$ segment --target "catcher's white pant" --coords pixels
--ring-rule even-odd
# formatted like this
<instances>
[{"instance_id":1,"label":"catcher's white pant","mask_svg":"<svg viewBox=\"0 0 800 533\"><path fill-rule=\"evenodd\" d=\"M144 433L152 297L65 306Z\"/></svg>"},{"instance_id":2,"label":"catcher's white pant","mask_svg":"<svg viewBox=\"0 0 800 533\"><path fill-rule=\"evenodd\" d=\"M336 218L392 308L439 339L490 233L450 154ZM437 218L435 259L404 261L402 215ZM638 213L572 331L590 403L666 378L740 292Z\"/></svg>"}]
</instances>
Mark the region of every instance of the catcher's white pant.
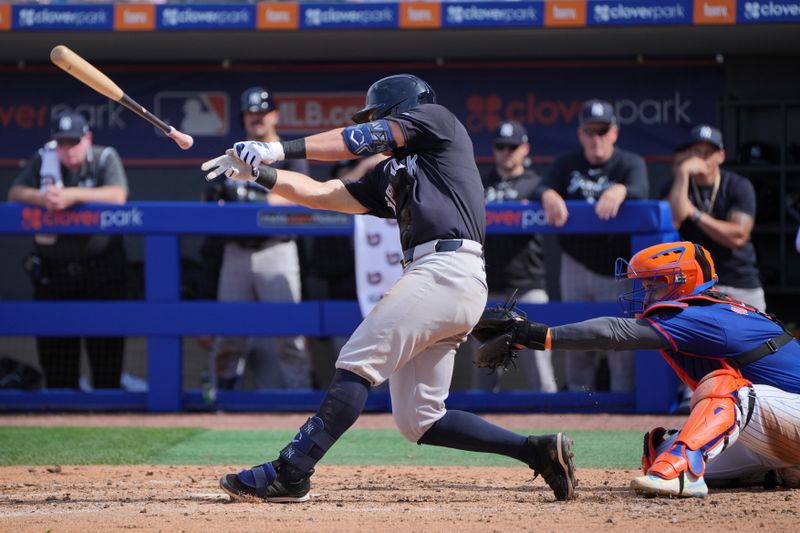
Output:
<instances>
[{"instance_id":1,"label":"catcher's white pant","mask_svg":"<svg viewBox=\"0 0 800 533\"><path fill-rule=\"evenodd\" d=\"M800 395L784 391L768 385L753 384L756 396L753 413L749 423L740 432L736 442L707 465L705 475L706 479L717 479L721 480L745 477L756 474L763 474L768 471L800 466ZM800 482L800 478L795 475L795 481Z\"/></svg>"},{"instance_id":2,"label":"catcher's white pant","mask_svg":"<svg viewBox=\"0 0 800 533\"><path fill-rule=\"evenodd\" d=\"M335 368L348 370L368 380L375 387L391 377L389 385L394 419L402 435L412 442L418 441L428 428L446 413L444 402L448 395L452 377L456 350L480 318L486 304L488 294L481 244L465 239L461 248L453 252L434 252L415 260L405 268L401 277L365 318L342 349Z\"/></svg>"}]
</instances>

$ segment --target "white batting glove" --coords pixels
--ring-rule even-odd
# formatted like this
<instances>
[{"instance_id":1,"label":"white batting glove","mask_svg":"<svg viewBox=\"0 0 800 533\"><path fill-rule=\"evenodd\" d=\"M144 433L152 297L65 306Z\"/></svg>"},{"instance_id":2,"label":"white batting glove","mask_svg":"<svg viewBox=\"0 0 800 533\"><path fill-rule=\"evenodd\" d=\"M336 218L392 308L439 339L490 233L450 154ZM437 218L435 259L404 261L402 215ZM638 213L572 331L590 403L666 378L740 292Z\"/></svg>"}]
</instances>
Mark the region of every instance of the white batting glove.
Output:
<instances>
[{"instance_id":1,"label":"white batting glove","mask_svg":"<svg viewBox=\"0 0 800 533\"><path fill-rule=\"evenodd\" d=\"M252 167L257 168L262 164L271 164L277 161L282 161L285 157L283 146L278 142L270 142L266 143L257 141L244 141L235 143L234 147L235 155Z\"/></svg>"},{"instance_id":2,"label":"white batting glove","mask_svg":"<svg viewBox=\"0 0 800 533\"><path fill-rule=\"evenodd\" d=\"M205 162L201 166L201 170L207 171L206 178L209 182L223 174L229 178L241 181L254 181L258 175L254 168L249 166L236 156L233 149L228 149L224 155L218 157Z\"/></svg>"}]
</instances>

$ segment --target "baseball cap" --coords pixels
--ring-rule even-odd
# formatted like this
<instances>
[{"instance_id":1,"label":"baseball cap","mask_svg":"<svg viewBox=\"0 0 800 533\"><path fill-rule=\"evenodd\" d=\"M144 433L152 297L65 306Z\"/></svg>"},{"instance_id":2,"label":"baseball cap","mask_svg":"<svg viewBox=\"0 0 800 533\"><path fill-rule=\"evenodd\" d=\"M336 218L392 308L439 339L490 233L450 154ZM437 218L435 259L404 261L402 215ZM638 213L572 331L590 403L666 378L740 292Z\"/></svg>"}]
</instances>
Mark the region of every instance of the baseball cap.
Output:
<instances>
[{"instance_id":1,"label":"baseball cap","mask_svg":"<svg viewBox=\"0 0 800 533\"><path fill-rule=\"evenodd\" d=\"M693 127L687 140L678 147L679 151L689 147L699 142L706 142L713 145L720 150L724 148L722 135L719 129L706 124L703 124Z\"/></svg>"},{"instance_id":2,"label":"baseball cap","mask_svg":"<svg viewBox=\"0 0 800 533\"><path fill-rule=\"evenodd\" d=\"M271 92L261 86L255 86L247 89L241 94L241 112L247 112L266 113L275 109L275 103Z\"/></svg>"},{"instance_id":3,"label":"baseball cap","mask_svg":"<svg viewBox=\"0 0 800 533\"><path fill-rule=\"evenodd\" d=\"M529 140L526 128L521 123L514 121L507 121L502 123L497 130L493 144L507 144L520 145L529 142Z\"/></svg>"},{"instance_id":4,"label":"baseball cap","mask_svg":"<svg viewBox=\"0 0 800 533\"><path fill-rule=\"evenodd\" d=\"M617 124L617 119L613 107L608 101L594 99L584 102L580 116L580 125L591 122L603 122L611 124Z\"/></svg>"},{"instance_id":5,"label":"baseball cap","mask_svg":"<svg viewBox=\"0 0 800 533\"><path fill-rule=\"evenodd\" d=\"M51 139L59 139L63 138L80 139L89 131L89 126L84 118L81 114L74 112L67 112L55 117L52 122L51 129Z\"/></svg>"}]
</instances>

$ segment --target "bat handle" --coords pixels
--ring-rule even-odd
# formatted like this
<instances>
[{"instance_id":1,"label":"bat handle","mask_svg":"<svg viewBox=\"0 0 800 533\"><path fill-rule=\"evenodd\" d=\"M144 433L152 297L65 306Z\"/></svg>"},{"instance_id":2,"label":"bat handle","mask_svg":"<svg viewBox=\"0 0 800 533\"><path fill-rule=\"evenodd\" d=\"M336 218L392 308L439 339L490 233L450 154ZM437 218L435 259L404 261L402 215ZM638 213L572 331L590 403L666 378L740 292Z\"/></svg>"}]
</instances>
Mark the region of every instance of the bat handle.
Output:
<instances>
[{"instance_id":1,"label":"bat handle","mask_svg":"<svg viewBox=\"0 0 800 533\"><path fill-rule=\"evenodd\" d=\"M168 131L166 133L167 136L176 142L181 149L186 150L192 147L194 141L191 136L182 132L171 126L170 126Z\"/></svg>"}]
</instances>

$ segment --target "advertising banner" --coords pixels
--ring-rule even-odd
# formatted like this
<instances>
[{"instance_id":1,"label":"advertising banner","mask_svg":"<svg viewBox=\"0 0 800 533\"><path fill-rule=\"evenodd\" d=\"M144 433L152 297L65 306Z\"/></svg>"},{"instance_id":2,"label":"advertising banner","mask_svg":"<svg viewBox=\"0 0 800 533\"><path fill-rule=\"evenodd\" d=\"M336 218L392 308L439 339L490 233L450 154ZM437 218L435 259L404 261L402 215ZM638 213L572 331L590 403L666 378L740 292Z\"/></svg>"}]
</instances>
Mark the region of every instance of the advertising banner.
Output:
<instances>
[{"instance_id":1,"label":"advertising banner","mask_svg":"<svg viewBox=\"0 0 800 533\"><path fill-rule=\"evenodd\" d=\"M273 93L282 117L279 130L286 139L352 124L349 117L364 104L366 90L374 80L398 72L381 65L308 66L258 69L184 66L139 67L101 66L130 96L196 140L192 150L182 151L148 123L55 68L22 71L10 69L2 74L4 81L0 120L4 141L0 146L0 160L7 165L29 157L48 140L51 118L71 109L83 113L89 120L97 143L115 146L126 160L197 160L216 155L242 137L239 105L241 92L254 85L263 85ZM615 106L621 127L619 145L647 156L667 156L694 123L715 121L717 104L722 95L722 69L715 64L653 65L613 62L577 62L572 66L549 67L544 64L473 64L443 68L426 65L404 65L402 69L420 76L434 86L440 101L463 122L473 140L477 156L490 157L495 130L503 120L517 120L526 126L532 140L532 157L546 158L577 147L576 127L582 102L593 97L608 100Z\"/></svg>"},{"instance_id":2,"label":"advertising banner","mask_svg":"<svg viewBox=\"0 0 800 533\"><path fill-rule=\"evenodd\" d=\"M442 27L446 28L473 27L527 27L542 26L544 22L544 1L502 2L458 2L442 4Z\"/></svg>"},{"instance_id":3,"label":"advertising banner","mask_svg":"<svg viewBox=\"0 0 800 533\"><path fill-rule=\"evenodd\" d=\"M310 4L300 5L300 27L304 29L360 29L395 28L399 27L398 18L398 3L344 4Z\"/></svg>"},{"instance_id":4,"label":"advertising banner","mask_svg":"<svg viewBox=\"0 0 800 533\"><path fill-rule=\"evenodd\" d=\"M796 22L800 21L800 3L796 0L741 0L738 4L738 12L737 23L749 24L775 22Z\"/></svg>"},{"instance_id":5,"label":"advertising banner","mask_svg":"<svg viewBox=\"0 0 800 533\"><path fill-rule=\"evenodd\" d=\"M615 0L611 1L598 1L589 3L588 25L633 25L637 26L650 25L691 24L693 17L693 5L692 0Z\"/></svg>"},{"instance_id":6,"label":"advertising banner","mask_svg":"<svg viewBox=\"0 0 800 533\"><path fill-rule=\"evenodd\" d=\"M156 23L156 28L160 30L218 30L253 29L256 25L256 9L254 5L195 5L187 6L171 4L157 6Z\"/></svg>"},{"instance_id":7,"label":"advertising banner","mask_svg":"<svg viewBox=\"0 0 800 533\"><path fill-rule=\"evenodd\" d=\"M79 29L83 31L102 30L112 30L114 25L114 10L113 5L79 5L57 6L21 4L23 5L12 5L13 12L12 25L14 30L68 30Z\"/></svg>"}]
</instances>

